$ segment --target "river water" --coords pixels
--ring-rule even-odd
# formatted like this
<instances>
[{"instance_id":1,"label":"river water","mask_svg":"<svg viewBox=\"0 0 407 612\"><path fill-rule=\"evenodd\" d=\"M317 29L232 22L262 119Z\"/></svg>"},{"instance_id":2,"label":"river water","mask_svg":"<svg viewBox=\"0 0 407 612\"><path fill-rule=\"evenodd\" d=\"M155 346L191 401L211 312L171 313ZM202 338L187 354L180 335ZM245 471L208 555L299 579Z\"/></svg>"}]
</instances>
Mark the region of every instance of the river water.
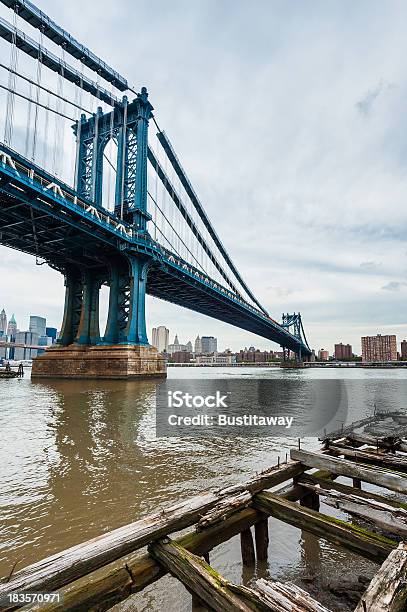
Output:
<instances>
[{"instance_id":1,"label":"river water","mask_svg":"<svg viewBox=\"0 0 407 612\"><path fill-rule=\"evenodd\" d=\"M0 380L0 576L8 575L15 561L17 570L46 556L136 519L160 508L209 489L242 481L251 474L273 465L298 443L293 438L207 438L193 439L155 438L155 403L156 381L56 381L34 382L27 375L24 379ZM274 520L270 520L269 563L256 569L256 575L268 575L279 580L294 580L311 590L316 590L333 610L348 609L327 592L326 583L354 579L359 573L369 578L376 568L373 564ZM386 390L379 400L392 409L407 409L406 394L397 392L386 397L394 382L407 390L407 370L300 370L295 372L258 368L169 368L169 379L199 378L242 379L272 377L282 379L336 378L344 380L360 379L367 395L359 398L367 412L373 410L370 387L373 383ZM173 579L167 577L118 606L118 610L186 611L190 609L190 595ZM249 583L253 576L242 570L238 537L215 549L211 557L212 565L232 581ZM316 438L307 438L301 442L304 448L315 449L319 446ZM333 513L325 505L323 512Z\"/></svg>"}]
</instances>

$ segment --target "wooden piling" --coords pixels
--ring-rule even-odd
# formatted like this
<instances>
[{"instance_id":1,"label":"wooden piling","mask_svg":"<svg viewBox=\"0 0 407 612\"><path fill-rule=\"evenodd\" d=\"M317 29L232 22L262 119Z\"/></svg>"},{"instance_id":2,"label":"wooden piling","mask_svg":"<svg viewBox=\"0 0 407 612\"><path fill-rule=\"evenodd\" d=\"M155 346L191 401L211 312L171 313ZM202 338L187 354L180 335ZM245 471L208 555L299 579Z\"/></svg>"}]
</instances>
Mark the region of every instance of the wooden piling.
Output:
<instances>
[{"instance_id":1,"label":"wooden piling","mask_svg":"<svg viewBox=\"0 0 407 612\"><path fill-rule=\"evenodd\" d=\"M252 534L250 528L249 528L242 531L240 535L241 552L242 560L243 565L247 567L253 567L255 564L255 551L254 547Z\"/></svg>"},{"instance_id":2,"label":"wooden piling","mask_svg":"<svg viewBox=\"0 0 407 612\"><path fill-rule=\"evenodd\" d=\"M255 524L255 539L256 555L258 562L267 561L268 557L269 534L268 523L268 518L266 515L264 518Z\"/></svg>"}]
</instances>

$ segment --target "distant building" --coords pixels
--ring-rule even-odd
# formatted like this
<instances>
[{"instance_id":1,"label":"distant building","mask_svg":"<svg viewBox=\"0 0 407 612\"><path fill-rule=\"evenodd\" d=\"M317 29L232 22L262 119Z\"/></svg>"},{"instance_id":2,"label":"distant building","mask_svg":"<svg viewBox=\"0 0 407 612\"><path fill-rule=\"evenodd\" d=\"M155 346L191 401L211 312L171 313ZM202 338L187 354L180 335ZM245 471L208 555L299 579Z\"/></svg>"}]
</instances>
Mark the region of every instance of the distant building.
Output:
<instances>
[{"instance_id":1,"label":"distant building","mask_svg":"<svg viewBox=\"0 0 407 612\"><path fill-rule=\"evenodd\" d=\"M52 343L55 343L57 338L57 329L53 327L46 327L46 336L52 339Z\"/></svg>"},{"instance_id":2,"label":"distant building","mask_svg":"<svg viewBox=\"0 0 407 612\"><path fill-rule=\"evenodd\" d=\"M274 351L261 351L252 347L248 349L246 348L235 355L238 363L262 363L272 361L276 358Z\"/></svg>"},{"instance_id":3,"label":"distant building","mask_svg":"<svg viewBox=\"0 0 407 612\"><path fill-rule=\"evenodd\" d=\"M367 336L361 338L362 348L362 361L371 362L378 362L397 361L397 342L396 335L383 335L379 334L375 336Z\"/></svg>"},{"instance_id":4,"label":"distant building","mask_svg":"<svg viewBox=\"0 0 407 612\"><path fill-rule=\"evenodd\" d=\"M152 329L152 345L155 346L160 353L168 352L169 340L169 330L164 326L160 326Z\"/></svg>"},{"instance_id":5,"label":"distant building","mask_svg":"<svg viewBox=\"0 0 407 612\"><path fill-rule=\"evenodd\" d=\"M187 345L181 344L180 343L176 334L173 343L168 345L168 352L171 356L175 353L183 351L187 351Z\"/></svg>"},{"instance_id":6,"label":"distant building","mask_svg":"<svg viewBox=\"0 0 407 612\"><path fill-rule=\"evenodd\" d=\"M29 331L33 333L38 334L38 336L46 336L46 320L44 317L36 316L30 316Z\"/></svg>"},{"instance_id":7,"label":"distant building","mask_svg":"<svg viewBox=\"0 0 407 612\"><path fill-rule=\"evenodd\" d=\"M328 361L329 359L329 351L322 348L318 352L318 360L321 361Z\"/></svg>"},{"instance_id":8,"label":"distant building","mask_svg":"<svg viewBox=\"0 0 407 612\"><path fill-rule=\"evenodd\" d=\"M334 351L334 355L336 360L340 360L339 361L352 359L353 354L352 350L352 346L349 344L338 343L340 344L335 344Z\"/></svg>"},{"instance_id":9,"label":"distant building","mask_svg":"<svg viewBox=\"0 0 407 612\"><path fill-rule=\"evenodd\" d=\"M33 332L29 331L24 332L17 332L15 338L15 343L18 344L29 345L33 345L38 346L39 342L39 335ZM39 350L35 349L15 346L14 351L14 359L17 361L24 360L28 360L32 359L37 356Z\"/></svg>"},{"instance_id":10,"label":"distant building","mask_svg":"<svg viewBox=\"0 0 407 612\"><path fill-rule=\"evenodd\" d=\"M6 313L4 309L3 308L0 314L0 335L6 335L7 331L7 318Z\"/></svg>"},{"instance_id":11,"label":"distant building","mask_svg":"<svg viewBox=\"0 0 407 612\"><path fill-rule=\"evenodd\" d=\"M215 353L217 350L217 338L216 338L212 336L202 336L201 340L202 352L202 353L206 354L211 353Z\"/></svg>"},{"instance_id":12,"label":"distant building","mask_svg":"<svg viewBox=\"0 0 407 612\"><path fill-rule=\"evenodd\" d=\"M404 339L401 343L401 359L407 359L407 341L405 340Z\"/></svg>"},{"instance_id":13,"label":"distant building","mask_svg":"<svg viewBox=\"0 0 407 612\"><path fill-rule=\"evenodd\" d=\"M173 363L188 363L190 362L192 357L192 353L187 351L178 351L173 353L172 354L170 360Z\"/></svg>"},{"instance_id":14,"label":"distant building","mask_svg":"<svg viewBox=\"0 0 407 612\"><path fill-rule=\"evenodd\" d=\"M15 317L14 313L8 323L7 330L7 334L9 337L12 342L15 338L17 331L17 325Z\"/></svg>"},{"instance_id":15,"label":"distant building","mask_svg":"<svg viewBox=\"0 0 407 612\"><path fill-rule=\"evenodd\" d=\"M197 339L196 337L194 345L194 351L196 355L202 354L202 342L200 337L198 333Z\"/></svg>"}]
</instances>

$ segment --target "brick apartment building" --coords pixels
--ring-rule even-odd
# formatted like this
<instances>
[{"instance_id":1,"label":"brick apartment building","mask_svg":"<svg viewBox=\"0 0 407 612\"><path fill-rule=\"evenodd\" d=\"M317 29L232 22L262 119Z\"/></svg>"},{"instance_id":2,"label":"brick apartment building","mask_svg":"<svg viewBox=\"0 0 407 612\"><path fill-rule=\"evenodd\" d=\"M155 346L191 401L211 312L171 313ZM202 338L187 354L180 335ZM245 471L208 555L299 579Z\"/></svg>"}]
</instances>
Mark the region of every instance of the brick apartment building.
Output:
<instances>
[{"instance_id":1,"label":"brick apartment building","mask_svg":"<svg viewBox=\"0 0 407 612\"><path fill-rule=\"evenodd\" d=\"M338 343L340 344L335 344L334 349L334 355L335 359L340 361L352 359L353 354L352 350L352 346L349 344Z\"/></svg>"},{"instance_id":2,"label":"brick apartment building","mask_svg":"<svg viewBox=\"0 0 407 612\"><path fill-rule=\"evenodd\" d=\"M361 338L362 348L362 360L368 362L376 362L397 361L397 342L396 335L382 335L378 334L377 336L367 336Z\"/></svg>"}]
</instances>

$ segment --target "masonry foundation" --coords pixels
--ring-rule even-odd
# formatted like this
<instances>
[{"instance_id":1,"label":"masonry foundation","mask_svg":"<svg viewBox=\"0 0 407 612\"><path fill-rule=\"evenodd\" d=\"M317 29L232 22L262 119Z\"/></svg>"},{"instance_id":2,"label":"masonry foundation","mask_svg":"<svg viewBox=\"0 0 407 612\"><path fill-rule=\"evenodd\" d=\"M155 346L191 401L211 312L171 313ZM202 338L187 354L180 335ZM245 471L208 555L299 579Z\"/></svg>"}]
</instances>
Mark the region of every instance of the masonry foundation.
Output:
<instances>
[{"instance_id":1,"label":"masonry foundation","mask_svg":"<svg viewBox=\"0 0 407 612\"><path fill-rule=\"evenodd\" d=\"M48 348L43 355L36 357L33 361L32 378L120 379L161 378L166 378L166 368L165 359L158 353L156 348L148 345L109 345L83 346L74 344L64 347L55 346Z\"/></svg>"}]
</instances>

